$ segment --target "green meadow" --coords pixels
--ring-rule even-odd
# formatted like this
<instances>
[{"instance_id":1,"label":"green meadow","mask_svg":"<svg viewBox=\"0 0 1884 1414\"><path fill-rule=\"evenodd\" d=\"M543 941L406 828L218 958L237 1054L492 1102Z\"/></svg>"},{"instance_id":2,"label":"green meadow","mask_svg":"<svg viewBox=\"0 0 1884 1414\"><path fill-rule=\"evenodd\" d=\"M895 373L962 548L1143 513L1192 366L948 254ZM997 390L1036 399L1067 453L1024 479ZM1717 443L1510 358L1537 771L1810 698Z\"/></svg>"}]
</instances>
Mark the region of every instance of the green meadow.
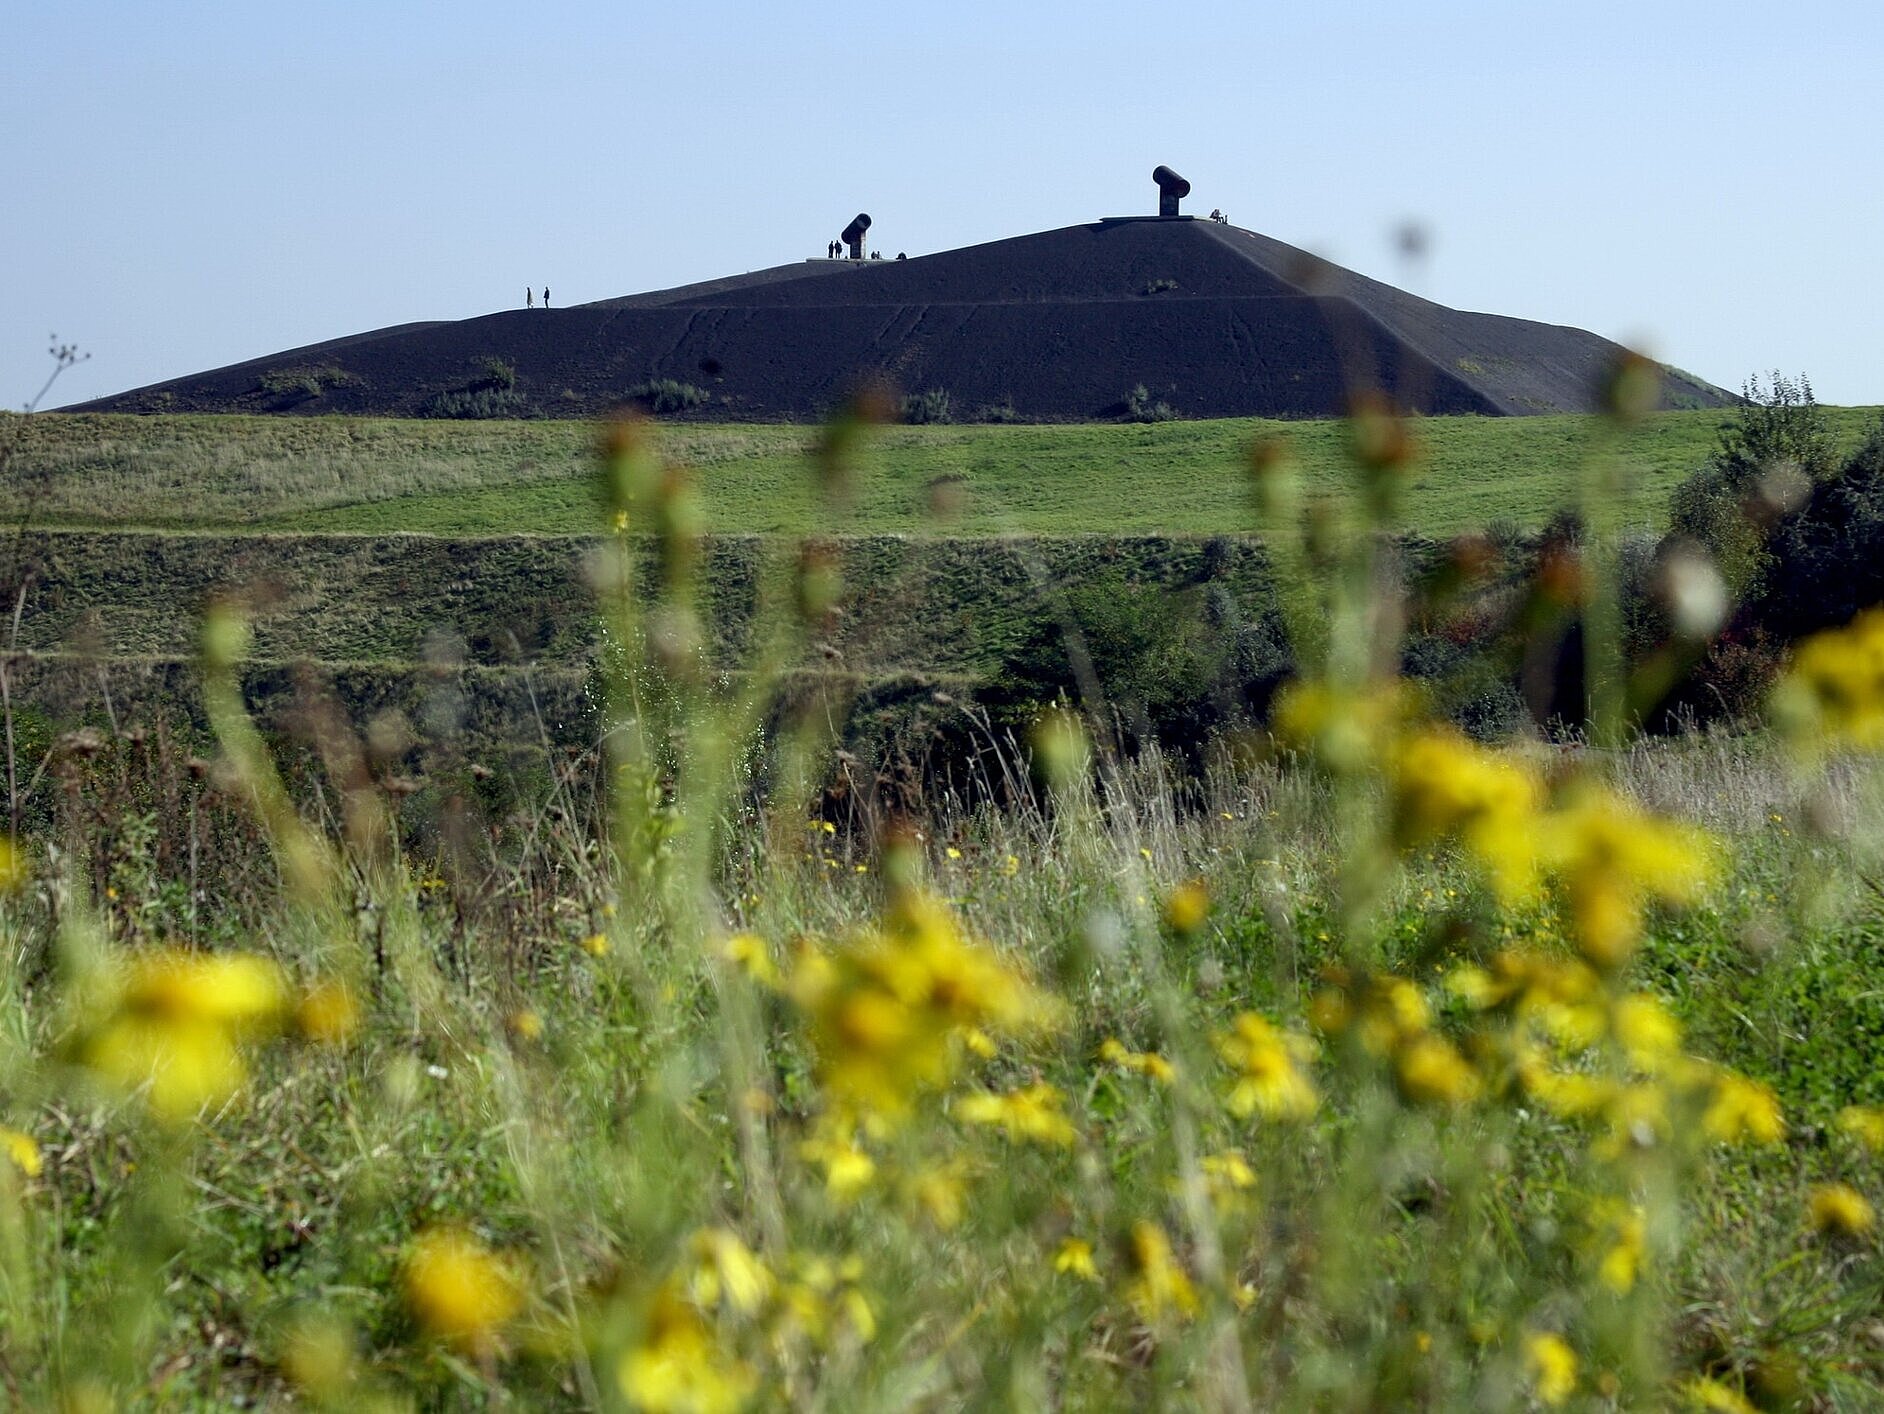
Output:
<instances>
[{"instance_id":1,"label":"green meadow","mask_svg":"<svg viewBox=\"0 0 1884 1414\"><path fill-rule=\"evenodd\" d=\"M377 419L53 414L36 417L23 430L0 514L46 526L462 534L589 534L599 525L592 475L595 429L576 422L448 422ZM1245 469L1251 444L1277 438L1296 456L1306 487L1337 493L1352 487L1345 423L1233 420L1134 425L893 427L880 431L859 464L856 494L835 524L820 503L805 460L818 430L794 426L664 425L663 452L696 470L711 531L798 534L1218 534L1250 529ZM1675 483L1706 460L1728 413L1663 412L1614 437L1600 418L1427 418L1414 423L1419 455L1402 484L1402 517L1407 530L1438 537L1501 522L1534 529L1577 497L1579 469L1597 454L1619 460L1641 524L1653 525ZM1853 443L1874 411L1836 408L1827 414L1841 438Z\"/></svg>"}]
</instances>

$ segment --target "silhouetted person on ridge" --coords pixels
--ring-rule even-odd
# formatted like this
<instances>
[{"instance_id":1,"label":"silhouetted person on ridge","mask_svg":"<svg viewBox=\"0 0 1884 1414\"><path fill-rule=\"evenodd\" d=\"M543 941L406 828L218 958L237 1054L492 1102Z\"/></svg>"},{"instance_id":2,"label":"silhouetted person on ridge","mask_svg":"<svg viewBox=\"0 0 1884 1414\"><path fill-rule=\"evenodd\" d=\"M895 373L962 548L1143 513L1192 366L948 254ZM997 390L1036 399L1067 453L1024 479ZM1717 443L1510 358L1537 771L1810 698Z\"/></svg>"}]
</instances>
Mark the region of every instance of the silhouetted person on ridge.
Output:
<instances>
[{"instance_id":1,"label":"silhouetted person on ridge","mask_svg":"<svg viewBox=\"0 0 1884 1414\"><path fill-rule=\"evenodd\" d=\"M543 292L543 305L546 309L550 307L550 288L546 285Z\"/></svg>"},{"instance_id":2,"label":"silhouetted person on ridge","mask_svg":"<svg viewBox=\"0 0 1884 1414\"><path fill-rule=\"evenodd\" d=\"M535 303L533 287L526 287L526 308L533 308Z\"/></svg>"}]
</instances>

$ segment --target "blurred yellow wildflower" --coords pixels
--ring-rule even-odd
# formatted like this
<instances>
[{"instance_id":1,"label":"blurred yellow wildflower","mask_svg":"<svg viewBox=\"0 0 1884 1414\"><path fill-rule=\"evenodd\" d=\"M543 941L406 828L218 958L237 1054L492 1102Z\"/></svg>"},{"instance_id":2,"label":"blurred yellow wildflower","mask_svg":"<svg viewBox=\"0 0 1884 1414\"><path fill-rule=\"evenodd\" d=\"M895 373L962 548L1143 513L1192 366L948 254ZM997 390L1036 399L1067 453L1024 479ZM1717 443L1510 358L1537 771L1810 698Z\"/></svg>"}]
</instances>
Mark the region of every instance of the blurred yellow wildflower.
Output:
<instances>
[{"instance_id":1,"label":"blurred yellow wildflower","mask_svg":"<svg viewBox=\"0 0 1884 1414\"><path fill-rule=\"evenodd\" d=\"M1617 1096L1618 1088L1613 1080L1582 1072L1554 1070L1532 1055L1519 1060L1516 1073L1526 1093L1551 1113L1565 1119L1585 1118L1603 1112Z\"/></svg>"},{"instance_id":2,"label":"blurred yellow wildflower","mask_svg":"<svg viewBox=\"0 0 1884 1414\"><path fill-rule=\"evenodd\" d=\"M1068 1237L1062 1240L1053 1258L1053 1269L1055 1273L1069 1275L1091 1281L1098 1281L1098 1273L1091 1244L1083 1239Z\"/></svg>"},{"instance_id":3,"label":"blurred yellow wildflower","mask_svg":"<svg viewBox=\"0 0 1884 1414\"><path fill-rule=\"evenodd\" d=\"M1191 879L1176 886L1165 899L1163 911L1164 923L1174 932L1181 935L1192 934L1202 927L1208 916L1211 905L1210 893L1201 879Z\"/></svg>"},{"instance_id":4,"label":"blurred yellow wildflower","mask_svg":"<svg viewBox=\"0 0 1884 1414\"><path fill-rule=\"evenodd\" d=\"M1256 1175L1243 1154L1234 1149L1201 1156L1199 1166L1207 1193L1220 1213L1228 1214L1237 1210L1247 1202L1247 1196L1256 1186Z\"/></svg>"},{"instance_id":5,"label":"blurred yellow wildflower","mask_svg":"<svg viewBox=\"0 0 1884 1414\"><path fill-rule=\"evenodd\" d=\"M361 1024L361 1011L353 989L340 980L327 979L316 983L303 994L296 1006L296 1025L301 1034L310 1040L326 1045L339 1045L351 1038Z\"/></svg>"},{"instance_id":6,"label":"blurred yellow wildflower","mask_svg":"<svg viewBox=\"0 0 1884 1414\"><path fill-rule=\"evenodd\" d=\"M1675 904L1693 902L1714 874L1714 854L1708 836L1694 827L1653 817L1612 792L1586 788L1562 811L1548 817L1546 855L1559 880L1574 936L1585 957L1601 968L1615 970L1627 960L1640 936L1643 905L1649 898Z\"/></svg>"},{"instance_id":7,"label":"blurred yellow wildflower","mask_svg":"<svg viewBox=\"0 0 1884 1414\"><path fill-rule=\"evenodd\" d=\"M789 1278L782 1283L773 1330L774 1339L802 1335L822 1345L836 1333L846 1331L865 1343L874 1338L877 1328L874 1312L861 1286L862 1260L853 1256L838 1262L816 1254L793 1254Z\"/></svg>"},{"instance_id":8,"label":"blurred yellow wildflower","mask_svg":"<svg viewBox=\"0 0 1884 1414\"><path fill-rule=\"evenodd\" d=\"M1841 1111L1837 1120L1838 1127L1856 1140L1865 1148L1874 1153L1884 1153L1884 1107L1850 1106Z\"/></svg>"},{"instance_id":9,"label":"blurred yellow wildflower","mask_svg":"<svg viewBox=\"0 0 1884 1414\"><path fill-rule=\"evenodd\" d=\"M760 986L771 988L780 985L780 975L764 939L752 932L738 932L728 938L723 949L723 955L730 964Z\"/></svg>"},{"instance_id":10,"label":"blurred yellow wildflower","mask_svg":"<svg viewBox=\"0 0 1884 1414\"><path fill-rule=\"evenodd\" d=\"M1283 745L1312 754L1325 769L1337 775L1351 774L1378 764L1385 757L1392 734L1408 713L1410 702L1404 687L1398 683L1353 694L1324 682L1297 680L1279 692L1272 718L1272 731Z\"/></svg>"},{"instance_id":11,"label":"blurred yellow wildflower","mask_svg":"<svg viewBox=\"0 0 1884 1414\"><path fill-rule=\"evenodd\" d=\"M1640 1073L1651 1075L1662 1073L1681 1057L1681 1030L1679 1022L1668 1013L1658 1000L1646 994L1631 994L1619 998L1611 1010L1611 1025L1614 1038L1632 1067Z\"/></svg>"},{"instance_id":12,"label":"blurred yellow wildflower","mask_svg":"<svg viewBox=\"0 0 1884 1414\"><path fill-rule=\"evenodd\" d=\"M599 959L608 955L611 950L609 939L605 934L598 932L587 934L580 942L580 948L590 957Z\"/></svg>"},{"instance_id":13,"label":"blurred yellow wildflower","mask_svg":"<svg viewBox=\"0 0 1884 1414\"><path fill-rule=\"evenodd\" d=\"M282 1359L283 1370L297 1387L319 1404L334 1404L350 1394L358 1378L358 1360L354 1334L345 1323L331 1317L307 1315L295 1321L288 1333Z\"/></svg>"},{"instance_id":14,"label":"blurred yellow wildflower","mask_svg":"<svg viewBox=\"0 0 1884 1414\"><path fill-rule=\"evenodd\" d=\"M1304 1037L1284 1033L1255 1012L1243 1012L1234 1019L1231 1031L1216 1036L1216 1050L1235 1076L1227 1103L1232 1113L1243 1119L1255 1114L1271 1120L1294 1120L1309 1117L1317 1107L1316 1089L1301 1067L1313 1054L1313 1045Z\"/></svg>"},{"instance_id":15,"label":"blurred yellow wildflower","mask_svg":"<svg viewBox=\"0 0 1884 1414\"><path fill-rule=\"evenodd\" d=\"M1176 1259L1168 1237L1159 1225L1148 1220L1139 1220L1132 1227L1126 1245L1126 1256L1132 1274L1125 1287L1126 1298L1145 1321L1156 1322L1169 1315L1188 1317L1195 1315L1199 1308L1197 1293L1188 1275Z\"/></svg>"},{"instance_id":16,"label":"blurred yellow wildflower","mask_svg":"<svg viewBox=\"0 0 1884 1414\"><path fill-rule=\"evenodd\" d=\"M663 1286L650 1306L640 1342L620 1357L616 1372L621 1394L631 1407L655 1414L729 1414L741 1407L756 1389L757 1377L749 1367L726 1351L699 1312L668 1286Z\"/></svg>"},{"instance_id":17,"label":"blurred yellow wildflower","mask_svg":"<svg viewBox=\"0 0 1884 1414\"><path fill-rule=\"evenodd\" d=\"M0 1126L0 1147L14 1167L25 1177L30 1179L39 1177L43 1170L43 1160L40 1148L32 1136L16 1129Z\"/></svg>"},{"instance_id":18,"label":"blurred yellow wildflower","mask_svg":"<svg viewBox=\"0 0 1884 1414\"><path fill-rule=\"evenodd\" d=\"M141 954L122 966L112 979L101 1018L83 1036L79 1045L80 1062L110 1085L126 1092L144 1089L150 1110L160 1120L174 1123L235 1094L248 1076L237 1042L278 1023L286 1002L286 989L278 967L259 957L231 954L212 955L171 949Z\"/></svg>"},{"instance_id":19,"label":"blurred yellow wildflower","mask_svg":"<svg viewBox=\"0 0 1884 1414\"><path fill-rule=\"evenodd\" d=\"M1323 972L1327 984L1312 997L1306 1012L1311 1024L1325 1035L1336 1036L1351 1032L1370 1055L1382 1057L1428 1028L1432 1014L1421 988L1406 979L1388 974L1351 975L1346 968L1332 967Z\"/></svg>"},{"instance_id":20,"label":"blurred yellow wildflower","mask_svg":"<svg viewBox=\"0 0 1884 1414\"><path fill-rule=\"evenodd\" d=\"M1480 1088L1478 1075L1450 1040L1435 1034L1428 1033L1411 1037L1394 1056L1395 1077L1401 1093L1410 1103L1432 1105L1460 1105L1476 1099Z\"/></svg>"},{"instance_id":21,"label":"blurred yellow wildflower","mask_svg":"<svg viewBox=\"0 0 1884 1414\"><path fill-rule=\"evenodd\" d=\"M533 1009L525 1007L512 1012L506 1020L507 1029L513 1038L522 1043L532 1043L541 1039L544 1031L544 1024L540 1014Z\"/></svg>"},{"instance_id":22,"label":"blurred yellow wildflower","mask_svg":"<svg viewBox=\"0 0 1884 1414\"><path fill-rule=\"evenodd\" d=\"M23 888L30 878L27 855L13 839L0 834L0 893L11 893Z\"/></svg>"},{"instance_id":23,"label":"blurred yellow wildflower","mask_svg":"<svg viewBox=\"0 0 1884 1414\"><path fill-rule=\"evenodd\" d=\"M982 1092L963 1097L955 1106L955 1113L964 1123L1000 1127L1010 1140L1027 1140L1046 1145L1070 1146L1077 1140L1078 1132L1062 1110L1064 1096L1055 1086L1037 1081L1026 1088L1001 1094Z\"/></svg>"},{"instance_id":24,"label":"blurred yellow wildflower","mask_svg":"<svg viewBox=\"0 0 1884 1414\"><path fill-rule=\"evenodd\" d=\"M1684 1383L1679 1390L1686 1408L1697 1411L1705 1411L1709 1414L1759 1414L1758 1408L1740 1393L1727 1385L1708 1377L1697 1377Z\"/></svg>"},{"instance_id":25,"label":"blurred yellow wildflower","mask_svg":"<svg viewBox=\"0 0 1884 1414\"><path fill-rule=\"evenodd\" d=\"M880 928L862 934L832 953L809 951L799 958L786 989L807 1017L820 1080L831 1099L844 1109L892 1120L903 1117L918 1094L946 1086L956 1075L966 1034L976 1029L1006 1031L1053 1025L1059 1017L1055 1005L987 947L966 937L948 908L924 894L909 892L897 897Z\"/></svg>"},{"instance_id":26,"label":"blurred yellow wildflower","mask_svg":"<svg viewBox=\"0 0 1884 1414\"><path fill-rule=\"evenodd\" d=\"M1131 1052L1117 1038L1107 1038L1101 1045L1098 1052L1098 1060L1148 1077L1166 1085L1175 1083L1176 1069L1169 1060L1156 1052Z\"/></svg>"},{"instance_id":27,"label":"blurred yellow wildflower","mask_svg":"<svg viewBox=\"0 0 1884 1414\"><path fill-rule=\"evenodd\" d=\"M1591 1211L1597 1279L1618 1294L1628 1294L1636 1285L1646 1252L1646 1214L1639 1205L1609 1198L1596 1203Z\"/></svg>"},{"instance_id":28,"label":"blurred yellow wildflower","mask_svg":"<svg viewBox=\"0 0 1884 1414\"><path fill-rule=\"evenodd\" d=\"M876 1175L876 1162L859 1147L854 1131L845 1124L828 1120L800 1145L800 1156L824 1169L826 1177L826 1189L830 1196L841 1202L854 1198L872 1183Z\"/></svg>"},{"instance_id":29,"label":"blurred yellow wildflower","mask_svg":"<svg viewBox=\"0 0 1884 1414\"><path fill-rule=\"evenodd\" d=\"M493 1352L502 1329L521 1309L524 1291L512 1268L470 1233L455 1227L432 1228L418 1236L407 1256L402 1277L406 1301L423 1332L470 1354L487 1355Z\"/></svg>"},{"instance_id":30,"label":"blurred yellow wildflower","mask_svg":"<svg viewBox=\"0 0 1884 1414\"><path fill-rule=\"evenodd\" d=\"M1404 849L1455 836L1482 867L1500 896L1511 902L1535 891L1539 869L1537 821L1544 793L1534 773L1510 755L1480 747L1451 729L1428 728L1397 743L1389 761L1394 827L1398 842Z\"/></svg>"},{"instance_id":31,"label":"blurred yellow wildflower","mask_svg":"<svg viewBox=\"0 0 1884 1414\"><path fill-rule=\"evenodd\" d=\"M723 1301L741 1315L752 1315L765 1304L773 1288L772 1274L736 1233L722 1227L698 1230L689 1243L693 1262L687 1281L688 1296L703 1309L711 1309Z\"/></svg>"},{"instance_id":32,"label":"blurred yellow wildflower","mask_svg":"<svg viewBox=\"0 0 1884 1414\"><path fill-rule=\"evenodd\" d=\"M1777 1097L1769 1087L1722 1068L1715 1073L1711 1096L1702 1115L1702 1125L1710 1136L1724 1143L1754 1142L1775 1143L1784 1137L1785 1127Z\"/></svg>"},{"instance_id":33,"label":"blurred yellow wildflower","mask_svg":"<svg viewBox=\"0 0 1884 1414\"><path fill-rule=\"evenodd\" d=\"M1632 1152L1652 1149L1667 1142L1672 1133L1667 1090L1661 1083L1618 1084L1612 1088L1604 1111L1607 1133L1592 1147L1596 1157L1608 1161L1617 1160Z\"/></svg>"},{"instance_id":34,"label":"blurred yellow wildflower","mask_svg":"<svg viewBox=\"0 0 1884 1414\"><path fill-rule=\"evenodd\" d=\"M1532 1388L1539 1402L1547 1407L1557 1407L1567 1402L1575 1392L1577 1385L1578 1362L1574 1351L1561 1336L1546 1332L1531 1332L1525 1336L1523 1345L1526 1370Z\"/></svg>"},{"instance_id":35,"label":"blurred yellow wildflower","mask_svg":"<svg viewBox=\"0 0 1884 1414\"><path fill-rule=\"evenodd\" d=\"M1790 668L1772 693L1773 720L1796 742L1814 752L1830 746L1848 746L1869 750L1884 744L1884 609L1871 609L1859 614L1845 627L1816 634L1797 647Z\"/></svg>"},{"instance_id":36,"label":"blurred yellow wildflower","mask_svg":"<svg viewBox=\"0 0 1884 1414\"><path fill-rule=\"evenodd\" d=\"M1829 1182L1815 1185L1808 1191L1807 1206L1808 1218L1814 1231L1841 1237L1861 1238L1869 1235L1876 1227L1876 1213L1868 1200L1854 1188L1842 1182Z\"/></svg>"},{"instance_id":37,"label":"blurred yellow wildflower","mask_svg":"<svg viewBox=\"0 0 1884 1414\"><path fill-rule=\"evenodd\" d=\"M927 1165L908 1177L904 1183L904 1194L939 1228L947 1230L958 1226L964 1213L968 1187L967 1181L969 1170L966 1161L956 1159L944 1163Z\"/></svg>"}]
</instances>

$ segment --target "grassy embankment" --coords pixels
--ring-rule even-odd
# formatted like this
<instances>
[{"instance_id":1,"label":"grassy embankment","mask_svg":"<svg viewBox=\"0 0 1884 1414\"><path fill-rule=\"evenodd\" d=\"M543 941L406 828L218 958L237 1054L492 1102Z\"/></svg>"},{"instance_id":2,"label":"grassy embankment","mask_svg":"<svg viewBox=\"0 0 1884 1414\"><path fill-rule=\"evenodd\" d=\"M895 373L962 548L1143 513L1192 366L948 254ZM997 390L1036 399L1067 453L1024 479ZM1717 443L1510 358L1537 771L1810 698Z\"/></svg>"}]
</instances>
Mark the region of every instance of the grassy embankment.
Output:
<instances>
[{"instance_id":1,"label":"grassy embankment","mask_svg":"<svg viewBox=\"0 0 1884 1414\"><path fill-rule=\"evenodd\" d=\"M319 418L50 415L26 428L10 484L0 490L0 515L12 521L31 504L36 523L56 526L450 534L585 534L596 529L590 425L566 422L471 423ZM839 525L826 524L804 465L816 429L770 426L666 426L665 447L700 473L709 530L726 533L1187 535L1248 531L1243 454L1257 437L1281 436L1297 454L1308 486L1341 491L1353 485L1342 423L1230 420L1135 426L948 426L887 429L872 443L854 501ZM1575 496L1572 472L1600 434L1595 418L1555 416L1511 419L1432 418L1416 424L1423 456L1408 473L1403 525L1418 534L1449 535L1503 521L1534 530ZM1650 524L1678 479L1704 462L1726 413L1684 411L1646 418L1617 447L1637 483L1637 513ZM1853 443L1873 410L1836 408L1827 414L1842 439ZM938 486L954 507L944 519L932 513Z\"/></svg>"}]
</instances>

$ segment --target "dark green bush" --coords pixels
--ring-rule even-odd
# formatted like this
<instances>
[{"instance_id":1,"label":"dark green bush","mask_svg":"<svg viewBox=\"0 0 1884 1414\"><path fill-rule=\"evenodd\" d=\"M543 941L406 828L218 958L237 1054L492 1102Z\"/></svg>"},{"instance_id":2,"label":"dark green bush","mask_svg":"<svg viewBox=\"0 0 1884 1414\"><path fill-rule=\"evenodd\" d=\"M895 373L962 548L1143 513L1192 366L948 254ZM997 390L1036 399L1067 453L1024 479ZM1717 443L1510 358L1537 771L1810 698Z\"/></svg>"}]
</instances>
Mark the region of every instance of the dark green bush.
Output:
<instances>
[{"instance_id":1,"label":"dark green bush","mask_svg":"<svg viewBox=\"0 0 1884 1414\"><path fill-rule=\"evenodd\" d=\"M513 388L482 386L447 391L435 395L422 406L418 415L429 418L470 420L483 419L519 419L534 416L535 409L529 398Z\"/></svg>"},{"instance_id":2,"label":"dark green bush","mask_svg":"<svg viewBox=\"0 0 1884 1414\"><path fill-rule=\"evenodd\" d=\"M1721 431L1720 441L1708 464L1682 481L1670 501L1670 532L1707 552L1737 598L1758 593L1769 558L1765 537L1775 521L1798 506L1835 469L1835 439L1805 375L1793 380L1775 371L1765 386L1756 376L1743 385L1744 403Z\"/></svg>"},{"instance_id":3,"label":"dark green bush","mask_svg":"<svg viewBox=\"0 0 1884 1414\"><path fill-rule=\"evenodd\" d=\"M517 383L517 374L513 365L496 355L488 355L477 361L478 373L471 386L474 390L485 388L506 390L513 389Z\"/></svg>"},{"instance_id":4,"label":"dark green bush","mask_svg":"<svg viewBox=\"0 0 1884 1414\"><path fill-rule=\"evenodd\" d=\"M1178 413L1164 400L1155 399L1144 384L1135 386L1127 395L1124 401L1124 421L1136 423L1153 423L1176 419Z\"/></svg>"},{"instance_id":5,"label":"dark green bush","mask_svg":"<svg viewBox=\"0 0 1884 1414\"><path fill-rule=\"evenodd\" d=\"M1294 668L1284 630L1273 614L1245 615L1232 592L1221 583L1184 587L1132 581L1115 571L1098 574L1068 589L1059 612L1043 614L1008 655L983 696L998 720L1024 728L1042 707L1062 699L1098 709L1116 719L1129 743L1157 740L1184 753L1200 752L1212 731L1259 716L1275 689Z\"/></svg>"},{"instance_id":6,"label":"dark green bush","mask_svg":"<svg viewBox=\"0 0 1884 1414\"><path fill-rule=\"evenodd\" d=\"M947 389L929 389L918 393L907 395L902 399L901 410L902 421L909 424L929 424L946 423L951 420L950 413L951 398Z\"/></svg>"},{"instance_id":7,"label":"dark green bush","mask_svg":"<svg viewBox=\"0 0 1884 1414\"><path fill-rule=\"evenodd\" d=\"M662 415L693 410L706 404L711 399L708 391L690 383L665 378L647 380L627 390L626 396L629 400L642 403L653 413Z\"/></svg>"},{"instance_id":8,"label":"dark green bush","mask_svg":"<svg viewBox=\"0 0 1884 1414\"><path fill-rule=\"evenodd\" d=\"M337 365L297 366L266 370L258 380L258 390L273 397L293 396L311 398L321 396L326 389L357 385L360 379Z\"/></svg>"}]
</instances>

